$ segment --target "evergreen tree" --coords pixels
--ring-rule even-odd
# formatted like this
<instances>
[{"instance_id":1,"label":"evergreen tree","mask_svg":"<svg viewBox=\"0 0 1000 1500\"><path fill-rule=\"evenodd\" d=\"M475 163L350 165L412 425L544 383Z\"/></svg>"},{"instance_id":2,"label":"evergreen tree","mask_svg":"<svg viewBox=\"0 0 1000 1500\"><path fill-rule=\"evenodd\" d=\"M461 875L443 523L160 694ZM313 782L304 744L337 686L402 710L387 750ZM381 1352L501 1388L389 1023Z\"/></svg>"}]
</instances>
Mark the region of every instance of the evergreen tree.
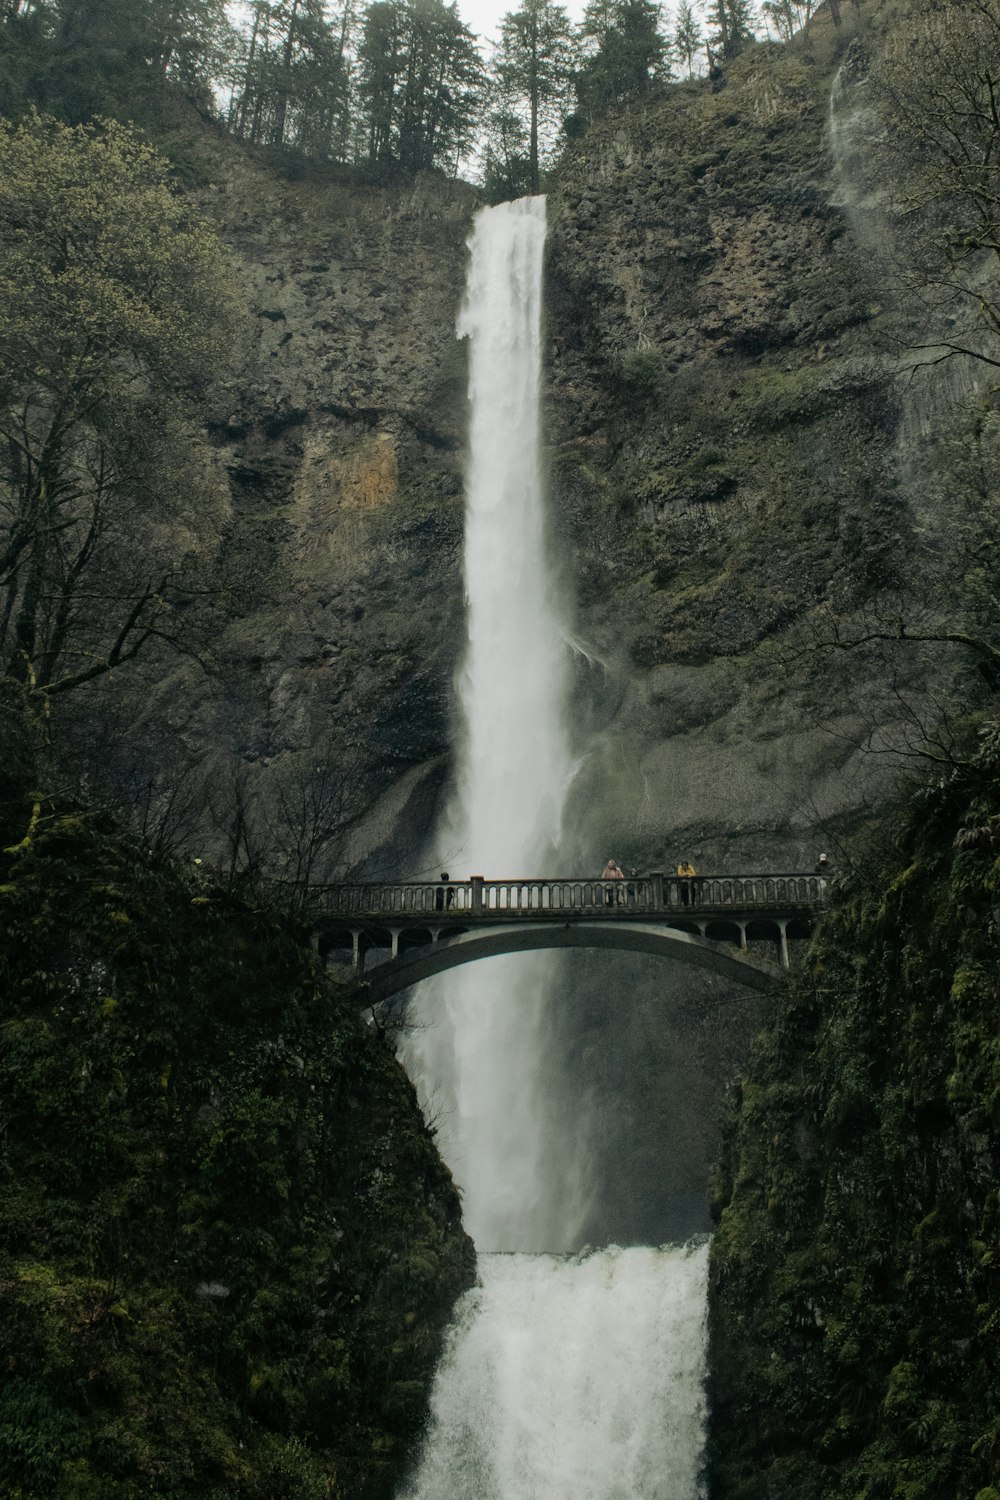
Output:
<instances>
[{"instance_id":1,"label":"evergreen tree","mask_svg":"<svg viewBox=\"0 0 1000 1500\"><path fill-rule=\"evenodd\" d=\"M786 42L791 40L798 30L809 25L813 8L812 0L764 0L762 7L765 18L773 23L779 39Z\"/></svg>"},{"instance_id":2,"label":"evergreen tree","mask_svg":"<svg viewBox=\"0 0 1000 1500\"><path fill-rule=\"evenodd\" d=\"M367 160L372 166L392 161L398 107L396 95L400 85L403 66L403 45L404 5L398 0L373 0L364 15L362 35L358 52L358 96L366 143Z\"/></svg>"},{"instance_id":3,"label":"evergreen tree","mask_svg":"<svg viewBox=\"0 0 1000 1500\"><path fill-rule=\"evenodd\" d=\"M38 79L50 43L52 24L51 6L27 0L6 0L0 13L0 113L10 118L18 118L36 95Z\"/></svg>"},{"instance_id":4,"label":"evergreen tree","mask_svg":"<svg viewBox=\"0 0 1000 1500\"><path fill-rule=\"evenodd\" d=\"M694 77L693 59L702 46L703 38L698 19L689 0L681 0L675 20L673 43L676 54L685 64L688 78Z\"/></svg>"},{"instance_id":5,"label":"evergreen tree","mask_svg":"<svg viewBox=\"0 0 1000 1500\"><path fill-rule=\"evenodd\" d=\"M747 46L755 41L755 29L756 21L752 0L713 0L709 16L711 29L708 40L712 51L724 60L730 60L740 54Z\"/></svg>"},{"instance_id":6,"label":"evergreen tree","mask_svg":"<svg viewBox=\"0 0 1000 1500\"><path fill-rule=\"evenodd\" d=\"M438 0L374 0L365 14L358 54L359 133L365 142L364 153L370 165L398 164L408 170L422 170L454 163L471 146L475 116L482 90L482 67L473 36L458 15L457 6Z\"/></svg>"},{"instance_id":7,"label":"evergreen tree","mask_svg":"<svg viewBox=\"0 0 1000 1500\"><path fill-rule=\"evenodd\" d=\"M527 140L527 189L531 194L539 192L542 168L553 152L560 124L569 106L573 79L574 39L567 11L552 0L523 0L518 10L506 14L501 24L500 41L493 61L499 113L515 114L524 121Z\"/></svg>"},{"instance_id":8,"label":"evergreen tree","mask_svg":"<svg viewBox=\"0 0 1000 1500\"><path fill-rule=\"evenodd\" d=\"M96 113L132 113L152 84L169 77L191 91L207 89L233 45L235 34L227 19L224 0L7 0L0 8L0 51L9 66L0 68L0 105L8 115L19 115L29 101L65 118L82 121Z\"/></svg>"},{"instance_id":9,"label":"evergreen tree","mask_svg":"<svg viewBox=\"0 0 1000 1500\"><path fill-rule=\"evenodd\" d=\"M630 98L640 97L648 92L654 80L663 74L667 48L659 27L660 6L654 0L591 0L584 12L581 35L585 58L576 79L577 96L582 111L591 118Z\"/></svg>"},{"instance_id":10,"label":"evergreen tree","mask_svg":"<svg viewBox=\"0 0 1000 1500\"><path fill-rule=\"evenodd\" d=\"M408 6L404 43L406 66L399 114L398 153L400 164L408 170L428 169L460 154L470 147L475 109L481 89L482 67L473 36L461 21L455 3L444 5L438 0L412 0Z\"/></svg>"},{"instance_id":11,"label":"evergreen tree","mask_svg":"<svg viewBox=\"0 0 1000 1500\"><path fill-rule=\"evenodd\" d=\"M328 17L323 0L256 0L251 9L249 35L245 38L240 67L241 78L234 91L230 112L230 125L241 138L278 147L292 146L319 160L342 155L347 132L346 116L349 105L349 74L344 42L351 12Z\"/></svg>"},{"instance_id":12,"label":"evergreen tree","mask_svg":"<svg viewBox=\"0 0 1000 1500\"><path fill-rule=\"evenodd\" d=\"M486 115L483 151L483 187L488 200L494 203L513 199L531 192L531 174L528 128L522 115L508 106L494 89Z\"/></svg>"}]
</instances>

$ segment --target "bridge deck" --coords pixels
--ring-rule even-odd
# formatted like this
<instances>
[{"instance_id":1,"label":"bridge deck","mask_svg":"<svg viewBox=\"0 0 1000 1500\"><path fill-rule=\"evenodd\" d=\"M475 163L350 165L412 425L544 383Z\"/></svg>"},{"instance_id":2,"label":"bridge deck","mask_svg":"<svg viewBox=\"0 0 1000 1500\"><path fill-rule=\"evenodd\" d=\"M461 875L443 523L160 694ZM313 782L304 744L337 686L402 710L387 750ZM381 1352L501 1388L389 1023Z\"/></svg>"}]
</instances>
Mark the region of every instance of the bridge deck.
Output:
<instances>
[{"instance_id":1,"label":"bridge deck","mask_svg":"<svg viewBox=\"0 0 1000 1500\"><path fill-rule=\"evenodd\" d=\"M657 874L611 881L567 877L488 880L476 876L462 882L344 883L318 889L319 927L352 929L373 922L401 930L430 925L443 930L520 921L662 920L706 917L752 920L756 916L809 916L822 905L827 882L821 876L801 874L710 876L687 879Z\"/></svg>"},{"instance_id":2,"label":"bridge deck","mask_svg":"<svg viewBox=\"0 0 1000 1500\"><path fill-rule=\"evenodd\" d=\"M761 939L774 944L782 966L790 966L790 940L808 936L827 887L823 877L803 874L677 877L653 874L611 881L562 877L490 880L475 875L466 881L344 883L320 888L316 929L321 951L350 947L355 971L363 976L367 952L386 948L390 955L368 981L371 993L381 999L456 964L503 953L557 946L605 947L655 953L726 972L760 988L772 982L747 951ZM737 958L731 951L729 943L744 951Z\"/></svg>"}]
</instances>

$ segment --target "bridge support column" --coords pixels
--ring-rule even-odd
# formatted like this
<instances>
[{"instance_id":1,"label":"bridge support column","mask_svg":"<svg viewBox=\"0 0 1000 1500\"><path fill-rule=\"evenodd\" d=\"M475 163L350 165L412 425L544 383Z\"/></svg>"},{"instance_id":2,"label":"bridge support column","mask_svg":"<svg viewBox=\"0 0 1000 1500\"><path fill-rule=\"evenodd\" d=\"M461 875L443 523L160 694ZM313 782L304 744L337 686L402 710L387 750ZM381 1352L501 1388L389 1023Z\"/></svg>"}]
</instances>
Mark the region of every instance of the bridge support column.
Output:
<instances>
[{"instance_id":1,"label":"bridge support column","mask_svg":"<svg viewBox=\"0 0 1000 1500\"><path fill-rule=\"evenodd\" d=\"M352 930L352 962L355 973L360 977L364 975L364 951L361 945L361 932L358 930Z\"/></svg>"},{"instance_id":2,"label":"bridge support column","mask_svg":"<svg viewBox=\"0 0 1000 1500\"><path fill-rule=\"evenodd\" d=\"M778 923L780 934L780 946L782 967L786 969L790 969L790 955L787 936L787 919L779 918Z\"/></svg>"},{"instance_id":3,"label":"bridge support column","mask_svg":"<svg viewBox=\"0 0 1000 1500\"><path fill-rule=\"evenodd\" d=\"M483 891L484 877L473 874L470 878L471 891L470 896L470 906L472 914L481 914L483 910Z\"/></svg>"},{"instance_id":4,"label":"bridge support column","mask_svg":"<svg viewBox=\"0 0 1000 1500\"><path fill-rule=\"evenodd\" d=\"M391 935L391 956L393 959L398 958L400 929L390 929Z\"/></svg>"},{"instance_id":5,"label":"bridge support column","mask_svg":"<svg viewBox=\"0 0 1000 1500\"><path fill-rule=\"evenodd\" d=\"M746 922L739 922L737 923L740 933L740 943L739 945L742 950L746 950L748 946L746 927Z\"/></svg>"}]
</instances>

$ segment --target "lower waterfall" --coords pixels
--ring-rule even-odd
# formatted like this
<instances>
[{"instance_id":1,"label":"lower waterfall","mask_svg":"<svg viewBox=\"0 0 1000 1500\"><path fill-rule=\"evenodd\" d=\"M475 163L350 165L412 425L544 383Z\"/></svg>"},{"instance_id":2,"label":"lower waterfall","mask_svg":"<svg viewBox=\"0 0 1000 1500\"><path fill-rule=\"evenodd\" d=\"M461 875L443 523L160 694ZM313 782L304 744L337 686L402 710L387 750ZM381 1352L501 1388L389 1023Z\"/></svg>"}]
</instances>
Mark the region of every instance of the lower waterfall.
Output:
<instances>
[{"instance_id":1,"label":"lower waterfall","mask_svg":"<svg viewBox=\"0 0 1000 1500\"><path fill-rule=\"evenodd\" d=\"M547 1256L481 1255L481 1285L462 1300L435 1386L431 1422L422 1463L400 1500L694 1500L701 1495L700 1469L704 1414L706 1245L664 1250L614 1247L573 1260Z\"/></svg>"},{"instance_id":2,"label":"lower waterfall","mask_svg":"<svg viewBox=\"0 0 1000 1500\"><path fill-rule=\"evenodd\" d=\"M588 1122L583 1104L566 1110L564 1078L549 1019L551 961L543 953L472 964L417 989L401 1051L464 1197L464 1220L480 1251L480 1285L461 1302L437 1376L423 1451L398 1500L700 1500L703 1438L707 1247L607 1249L569 1254L578 1248L587 1202ZM541 303L546 201L531 197L484 210L476 218L460 333L470 339L470 447L465 554L468 637L458 688L463 720L456 755L456 791L438 843L451 877L522 878L558 868L564 802L575 769L567 713L569 631L548 563L540 435Z\"/></svg>"}]
</instances>

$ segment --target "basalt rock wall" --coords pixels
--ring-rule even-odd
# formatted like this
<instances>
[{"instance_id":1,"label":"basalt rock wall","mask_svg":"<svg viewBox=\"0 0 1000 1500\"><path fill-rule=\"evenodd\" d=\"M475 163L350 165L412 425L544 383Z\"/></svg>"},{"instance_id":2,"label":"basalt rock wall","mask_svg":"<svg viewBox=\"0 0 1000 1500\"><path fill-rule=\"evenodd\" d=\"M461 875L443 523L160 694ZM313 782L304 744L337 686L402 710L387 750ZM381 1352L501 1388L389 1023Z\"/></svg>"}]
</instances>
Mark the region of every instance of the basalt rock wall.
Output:
<instances>
[{"instance_id":1,"label":"basalt rock wall","mask_svg":"<svg viewBox=\"0 0 1000 1500\"><path fill-rule=\"evenodd\" d=\"M945 379L914 403L914 381L897 356L902 309L888 295L871 247L887 224L844 144L844 82L859 88L873 36L863 12L852 7L838 33L823 14L792 47L757 46L715 80L697 80L596 123L568 152L549 200L546 387L554 560L576 611L575 720L581 767L569 801L567 862L597 872L611 853L627 867L668 868L686 853L700 869L811 867L819 849L850 834L891 794L899 758L869 751L905 749L915 703L951 690L954 662L816 650L817 640L885 592L917 586L930 507L913 475L953 411ZM216 574L223 585L208 674L188 663L163 669L133 719L151 744L171 746L190 768L221 765L225 777L314 760L321 751L365 767L364 814L338 849L339 868L404 877L432 862L431 832L449 772L462 622L461 543L465 393L464 349L454 338L475 191L434 177L380 185L286 177L213 136L200 197L236 256L248 294L248 332L205 428L224 497ZM695 1227L670 1205L702 1199L718 1096L757 1021L755 1003L725 988L619 961L569 967L567 985L578 1003L560 1024L575 1100L592 1099L594 1159L607 1182L592 1234L648 1237ZM608 1047L607 994L630 1007Z\"/></svg>"}]
</instances>

